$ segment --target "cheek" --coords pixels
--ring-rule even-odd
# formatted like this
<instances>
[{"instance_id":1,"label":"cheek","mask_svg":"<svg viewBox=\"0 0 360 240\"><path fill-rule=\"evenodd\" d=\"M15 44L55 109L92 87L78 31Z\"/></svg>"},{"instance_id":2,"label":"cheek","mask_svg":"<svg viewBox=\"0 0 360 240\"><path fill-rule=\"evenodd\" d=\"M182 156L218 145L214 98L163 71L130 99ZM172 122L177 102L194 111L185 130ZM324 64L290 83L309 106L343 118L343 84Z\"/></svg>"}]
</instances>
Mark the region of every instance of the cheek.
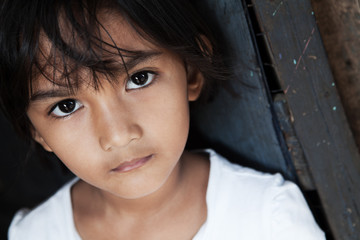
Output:
<instances>
[{"instance_id":1,"label":"cheek","mask_svg":"<svg viewBox=\"0 0 360 240\"><path fill-rule=\"evenodd\" d=\"M150 132L151 136L155 139L161 141L161 144L171 148L178 147L183 148L187 139L189 127L189 111L186 88L185 84L173 83L169 86L166 86L162 89L160 89L148 97L148 99L144 99L145 102L151 102L151 104L147 104L143 111L146 112L141 119L147 119L142 123L146 126L146 131ZM181 81L181 79L179 80L174 79L173 81Z\"/></svg>"},{"instance_id":2,"label":"cheek","mask_svg":"<svg viewBox=\"0 0 360 240\"><path fill-rule=\"evenodd\" d=\"M82 166L82 168L91 168L91 160L84 164L84 159L89 159L88 155L93 154L94 156L94 152L90 153L89 149L95 149L94 142L94 138L90 136L91 132L88 128L88 123L87 123L79 118L77 122L76 119L71 119L71 121L61 120L57 120L50 122L39 124L37 128L35 127L45 142L64 164L75 173L79 166Z\"/></svg>"}]
</instances>

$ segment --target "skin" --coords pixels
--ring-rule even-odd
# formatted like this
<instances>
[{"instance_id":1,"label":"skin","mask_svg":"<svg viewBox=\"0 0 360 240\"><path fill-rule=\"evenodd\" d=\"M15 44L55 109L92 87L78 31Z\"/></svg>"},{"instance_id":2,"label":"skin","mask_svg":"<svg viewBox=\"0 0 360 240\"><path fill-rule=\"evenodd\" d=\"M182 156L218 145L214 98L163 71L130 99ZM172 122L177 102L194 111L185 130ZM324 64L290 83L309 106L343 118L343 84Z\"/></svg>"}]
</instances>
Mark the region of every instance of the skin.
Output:
<instances>
[{"instance_id":1,"label":"skin","mask_svg":"<svg viewBox=\"0 0 360 240\"><path fill-rule=\"evenodd\" d=\"M125 72L119 74L117 83L112 84L104 79L97 91L85 80L91 78L86 71L81 72L83 83L75 94L71 93L65 88L53 84L41 76L33 85L34 94L41 93L30 102L27 114L34 128L34 139L48 151L54 152L65 165L81 179L71 190L75 226L83 239L190 239L194 236L206 219L206 193L209 165L207 157L190 153L184 151L189 129L189 109L188 102L196 100L200 94L204 79L200 72L188 66L176 55L142 39L130 26L119 18L115 21L103 18L102 22L118 46L126 49L157 53L129 69L129 75L133 76L140 72L151 71L147 76L149 80L143 85L139 86L131 82ZM77 105L74 112L64 117L59 116L64 114L56 104L67 99L73 99ZM125 162L141 162L140 166L128 171L120 171ZM44 51L48 45L44 39Z\"/></svg>"}]
</instances>

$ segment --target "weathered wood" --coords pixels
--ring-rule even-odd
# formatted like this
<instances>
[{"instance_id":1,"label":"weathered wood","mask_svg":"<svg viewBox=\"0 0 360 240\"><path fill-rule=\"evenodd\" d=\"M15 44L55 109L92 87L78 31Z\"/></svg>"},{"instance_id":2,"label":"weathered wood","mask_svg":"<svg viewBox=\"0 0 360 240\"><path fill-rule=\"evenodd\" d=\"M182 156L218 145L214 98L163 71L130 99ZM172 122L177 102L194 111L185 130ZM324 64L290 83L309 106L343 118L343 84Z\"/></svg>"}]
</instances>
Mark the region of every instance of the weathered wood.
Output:
<instances>
[{"instance_id":1,"label":"weathered wood","mask_svg":"<svg viewBox=\"0 0 360 240\"><path fill-rule=\"evenodd\" d=\"M293 119L287 103L286 97L282 94L275 94L274 101L274 105L276 114L280 124L280 127L284 137L294 165L301 187L305 190L316 190L311 173L304 155L304 153L300 143L296 135L295 130L293 126Z\"/></svg>"},{"instance_id":2,"label":"weathered wood","mask_svg":"<svg viewBox=\"0 0 360 240\"><path fill-rule=\"evenodd\" d=\"M283 150L288 155L287 149L282 149L279 143L279 137L275 129L275 122L262 73L258 61L258 57L254 47L242 4L235 0L220 1L216 0L203 0L198 2L199 8L214 28L218 30L217 34L223 35L222 47L228 54L234 68L234 78L229 79L230 91L220 89L216 98L209 104L194 108L192 112L192 125L208 142L207 146L213 148L233 161L268 172L280 172L288 179L295 180L295 175L291 163L286 160Z\"/></svg>"},{"instance_id":3,"label":"weathered wood","mask_svg":"<svg viewBox=\"0 0 360 240\"><path fill-rule=\"evenodd\" d=\"M358 1L350 0L312 0L312 3L319 28L329 60L336 84L343 103L344 108L357 143L358 148L360 145L360 57L360 7Z\"/></svg>"},{"instance_id":4,"label":"weathered wood","mask_svg":"<svg viewBox=\"0 0 360 240\"><path fill-rule=\"evenodd\" d=\"M360 189L358 185L360 181L360 157L352 133L350 129L334 83L327 59L309 0L299 1L295 0L281 1L252 0L256 11L258 20L267 40L274 67L286 96L294 121L294 127L310 169L333 233L337 239L345 240L350 239L359 239L360 225Z\"/></svg>"}]
</instances>

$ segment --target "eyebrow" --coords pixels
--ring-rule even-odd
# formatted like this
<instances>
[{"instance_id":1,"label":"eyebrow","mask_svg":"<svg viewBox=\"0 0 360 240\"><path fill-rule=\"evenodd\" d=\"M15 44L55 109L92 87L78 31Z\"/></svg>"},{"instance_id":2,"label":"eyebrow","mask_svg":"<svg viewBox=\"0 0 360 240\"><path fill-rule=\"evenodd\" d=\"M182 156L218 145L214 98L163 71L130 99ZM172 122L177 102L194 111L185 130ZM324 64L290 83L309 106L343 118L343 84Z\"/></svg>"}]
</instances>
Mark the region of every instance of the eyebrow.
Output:
<instances>
[{"instance_id":1,"label":"eyebrow","mask_svg":"<svg viewBox=\"0 0 360 240\"><path fill-rule=\"evenodd\" d=\"M144 62L150 61L156 57L162 54L163 54L163 52L157 51L136 51L134 55L135 56L129 56L123 55L122 59L124 60L124 64L128 70L132 69L133 68L137 65ZM129 60L126 59L129 58Z\"/></svg>"},{"instance_id":2,"label":"eyebrow","mask_svg":"<svg viewBox=\"0 0 360 240\"><path fill-rule=\"evenodd\" d=\"M122 69L130 70L133 68L137 65L151 60L160 55L164 53L163 52L155 51L137 51L135 55L133 56L127 56L125 55L122 57L124 64L121 65L127 66L126 67ZM73 95L71 91L69 91L69 89L65 87L60 87L59 89L43 90L38 90L33 93L30 98L30 102L39 101L46 99L55 98L62 98L69 97ZM115 62L119 62L114 60L113 60ZM125 60L125 59L129 59L130 60Z\"/></svg>"},{"instance_id":3,"label":"eyebrow","mask_svg":"<svg viewBox=\"0 0 360 240\"><path fill-rule=\"evenodd\" d=\"M47 90L39 90L32 94L30 98L30 102L38 101L51 98L61 98L68 97L72 95L70 91L66 88L59 88L61 89Z\"/></svg>"}]
</instances>

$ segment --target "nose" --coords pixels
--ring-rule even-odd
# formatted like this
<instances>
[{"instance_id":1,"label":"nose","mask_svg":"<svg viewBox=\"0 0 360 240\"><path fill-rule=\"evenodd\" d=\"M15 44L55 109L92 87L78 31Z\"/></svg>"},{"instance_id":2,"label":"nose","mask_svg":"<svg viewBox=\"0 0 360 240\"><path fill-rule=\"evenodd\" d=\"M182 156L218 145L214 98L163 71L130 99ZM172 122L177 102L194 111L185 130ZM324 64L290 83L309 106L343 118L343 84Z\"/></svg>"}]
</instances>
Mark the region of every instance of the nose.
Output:
<instances>
[{"instance_id":1,"label":"nose","mask_svg":"<svg viewBox=\"0 0 360 240\"><path fill-rule=\"evenodd\" d=\"M135 141L141 138L142 134L142 130L139 124L136 123L136 119L133 112L125 107L124 104L117 102L112 101L112 103L106 104L102 104L97 112L94 117L99 138L99 143L101 147L104 151L110 151L116 148L123 148Z\"/></svg>"}]
</instances>

